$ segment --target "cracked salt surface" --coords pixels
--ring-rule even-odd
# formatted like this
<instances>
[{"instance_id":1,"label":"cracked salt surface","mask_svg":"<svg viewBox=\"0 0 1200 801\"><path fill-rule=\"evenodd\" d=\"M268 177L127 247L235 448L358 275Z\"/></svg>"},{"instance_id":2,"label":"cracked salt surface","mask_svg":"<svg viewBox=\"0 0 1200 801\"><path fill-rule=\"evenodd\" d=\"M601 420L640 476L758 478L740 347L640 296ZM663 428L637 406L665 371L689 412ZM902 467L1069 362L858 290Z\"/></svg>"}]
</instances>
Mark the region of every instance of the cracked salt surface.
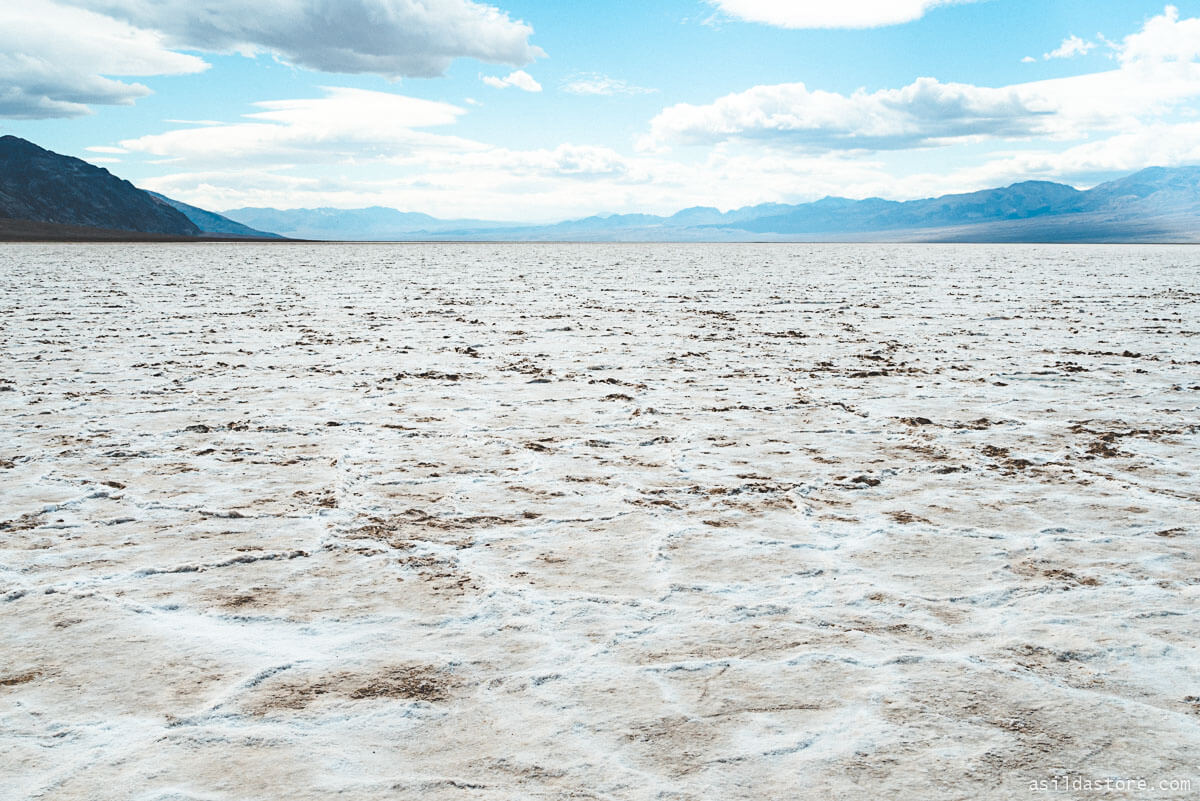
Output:
<instances>
[{"instance_id":1,"label":"cracked salt surface","mask_svg":"<svg viewBox=\"0 0 1200 801\"><path fill-rule=\"evenodd\" d=\"M820 798L1009 799L1056 775L1200 780L1200 701L1197 539L1200 516L1200 249L1146 247L519 245L243 245L17 245L0 248L0 796L16 799L749 799Z\"/></svg>"}]
</instances>

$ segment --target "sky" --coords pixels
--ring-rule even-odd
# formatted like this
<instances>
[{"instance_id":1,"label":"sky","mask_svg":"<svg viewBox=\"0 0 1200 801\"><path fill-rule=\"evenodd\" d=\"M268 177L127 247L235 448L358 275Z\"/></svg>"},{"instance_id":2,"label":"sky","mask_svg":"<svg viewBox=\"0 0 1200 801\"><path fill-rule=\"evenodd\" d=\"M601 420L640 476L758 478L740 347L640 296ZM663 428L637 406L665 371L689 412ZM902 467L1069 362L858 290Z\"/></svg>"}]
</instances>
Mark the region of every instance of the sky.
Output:
<instances>
[{"instance_id":1,"label":"sky","mask_svg":"<svg viewBox=\"0 0 1200 801\"><path fill-rule=\"evenodd\" d=\"M799 203L828 196L912 199L1039 179L1085 187L1150 166L1200 165L1200 1L1084 0L573 0L502 0L500 6L466 0L0 0L0 131L100 165L140 186L207 209L384 206L443 217L542 222L606 213L670 213L695 205L729 209L766 202Z\"/></svg>"}]
</instances>

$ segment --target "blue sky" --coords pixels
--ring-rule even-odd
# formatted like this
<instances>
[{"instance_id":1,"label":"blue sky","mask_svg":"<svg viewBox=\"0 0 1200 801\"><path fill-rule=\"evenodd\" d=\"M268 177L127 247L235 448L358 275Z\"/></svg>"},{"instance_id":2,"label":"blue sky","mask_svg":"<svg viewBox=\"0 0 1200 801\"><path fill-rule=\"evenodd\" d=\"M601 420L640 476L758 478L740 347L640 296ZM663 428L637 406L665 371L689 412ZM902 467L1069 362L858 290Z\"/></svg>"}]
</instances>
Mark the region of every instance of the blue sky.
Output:
<instances>
[{"instance_id":1,"label":"blue sky","mask_svg":"<svg viewBox=\"0 0 1200 801\"><path fill-rule=\"evenodd\" d=\"M912 198L1041 178L1085 186L1147 166L1200 163L1200 3L1123 0L675 0L644 2L517 0L496 5L459 0L0 0L0 130L103 165L134 183L210 209L380 205L450 217L543 220L610 212L672 212L695 204L730 208L762 202L797 202L829 196Z\"/></svg>"}]
</instances>

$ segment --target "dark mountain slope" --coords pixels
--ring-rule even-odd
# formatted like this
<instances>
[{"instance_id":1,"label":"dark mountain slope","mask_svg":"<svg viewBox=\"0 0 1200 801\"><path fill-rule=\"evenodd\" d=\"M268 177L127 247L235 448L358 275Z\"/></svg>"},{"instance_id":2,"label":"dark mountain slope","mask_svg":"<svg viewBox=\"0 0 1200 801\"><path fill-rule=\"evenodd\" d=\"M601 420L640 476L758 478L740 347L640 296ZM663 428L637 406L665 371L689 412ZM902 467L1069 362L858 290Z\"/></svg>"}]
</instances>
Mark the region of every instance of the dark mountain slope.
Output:
<instances>
[{"instance_id":1,"label":"dark mountain slope","mask_svg":"<svg viewBox=\"0 0 1200 801\"><path fill-rule=\"evenodd\" d=\"M57 154L14 136L2 136L0 140L0 217L37 222L180 236L199 236L201 230L179 211L103 169L74 158Z\"/></svg>"}]
</instances>

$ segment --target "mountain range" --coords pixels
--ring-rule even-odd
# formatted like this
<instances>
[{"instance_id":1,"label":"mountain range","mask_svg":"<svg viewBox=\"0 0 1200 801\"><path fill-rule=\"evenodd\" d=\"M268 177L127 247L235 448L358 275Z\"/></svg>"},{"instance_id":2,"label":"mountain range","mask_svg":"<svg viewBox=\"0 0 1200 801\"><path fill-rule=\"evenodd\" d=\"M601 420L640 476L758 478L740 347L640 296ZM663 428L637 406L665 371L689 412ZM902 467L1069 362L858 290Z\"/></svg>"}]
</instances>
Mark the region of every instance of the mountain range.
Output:
<instances>
[{"instance_id":1,"label":"mountain range","mask_svg":"<svg viewBox=\"0 0 1200 801\"><path fill-rule=\"evenodd\" d=\"M1150 168L1084 191L1054 182L1027 181L1000 188L912 201L828 197L815 202L794 205L770 203L723 212L711 207L692 207L669 216L642 214L601 215L544 225L467 219L439 219L426 214L379 207L359 209L307 209L239 208L220 214L137 188L100 167L49 151L12 135L0 137L0 239L297 239L363 241L768 241L1043 242L1200 242L1200 167Z\"/></svg>"},{"instance_id":2,"label":"mountain range","mask_svg":"<svg viewBox=\"0 0 1200 801\"><path fill-rule=\"evenodd\" d=\"M263 230L279 231L292 238L319 240L384 241L409 238L405 235L417 233L427 235L440 233L476 230L496 230L523 226L523 224L468 219L444 220L419 212L403 212L390 208L375 206L361 209L344 209L326 208L281 210L272 208L242 208L224 212L226 217Z\"/></svg>"},{"instance_id":3,"label":"mountain range","mask_svg":"<svg viewBox=\"0 0 1200 801\"><path fill-rule=\"evenodd\" d=\"M301 239L380 240L657 241L920 241L943 242L1200 242L1200 167L1152 168L1084 191L1054 182L1027 181L1000 188L912 201L828 197L815 202L795 205L771 203L722 212L712 207L693 207L669 216L641 214L602 215L544 225L437 219L426 215L379 208L343 210L329 208L284 210L256 208L233 209L223 213L231 219Z\"/></svg>"}]
</instances>

